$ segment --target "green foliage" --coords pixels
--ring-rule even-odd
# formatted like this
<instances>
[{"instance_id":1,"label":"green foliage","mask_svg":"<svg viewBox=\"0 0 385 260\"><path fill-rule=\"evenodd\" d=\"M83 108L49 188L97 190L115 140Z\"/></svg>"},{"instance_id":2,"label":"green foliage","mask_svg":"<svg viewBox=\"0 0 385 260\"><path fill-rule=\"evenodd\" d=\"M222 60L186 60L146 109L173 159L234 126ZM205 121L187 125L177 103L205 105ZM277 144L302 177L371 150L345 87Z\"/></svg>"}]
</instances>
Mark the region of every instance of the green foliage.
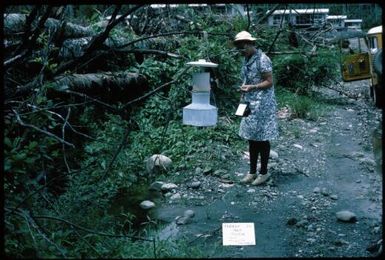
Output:
<instances>
[{"instance_id":1,"label":"green foliage","mask_svg":"<svg viewBox=\"0 0 385 260\"><path fill-rule=\"evenodd\" d=\"M308 95L310 93L313 86L321 86L330 83L338 77L339 67L336 54L332 52L330 53L322 52L315 56L308 57L297 54L277 56L273 58L273 62L275 83L278 86L300 94Z\"/></svg>"},{"instance_id":2,"label":"green foliage","mask_svg":"<svg viewBox=\"0 0 385 260\"><path fill-rule=\"evenodd\" d=\"M104 176L106 170L113 158L118 147L123 140L122 139L128 127L127 122L123 120L117 115L106 114L106 120L101 124L96 126L98 129L96 139L95 141L91 142L84 147L85 154L82 163L83 167L87 167L91 165L93 170L87 178L93 179L98 179ZM113 165L106 174L107 180L98 192L100 192L99 196L106 196L110 197L121 187L129 187L136 179L136 174L137 166L135 160L131 160L129 153L123 149L123 150L117 157Z\"/></svg>"},{"instance_id":3,"label":"green foliage","mask_svg":"<svg viewBox=\"0 0 385 260\"><path fill-rule=\"evenodd\" d=\"M61 162L61 145L55 140L49 137L35 131L26 132L21 136L16 135L21 130L14 121L6 121L4 132L4 176L5 180L4 187L7 195L19 194L12 201L17 204L19 199L30 190L39 186L35 179L43 171L50 172L60 168L57 164L60 159ZM43 129L48 129L53 132L57 125L51 114L42 113L32 113L29 119L31 123Z\"/></svg>"},{"instance_id":4,"label":"green foliage","mask_svg":"<svg viewBox=\"0 0 385 260\"><path fill-rule=\"evenodd\" d=\"M279 105L279 108L287 107L290 111L292 118L302 118L316 121L325 113L328 111L329 107L321 102L316 100L315 98L297 94L282 88L278 88L276 91L277 97L277 101Z\"/></svg>"}]
</instances>

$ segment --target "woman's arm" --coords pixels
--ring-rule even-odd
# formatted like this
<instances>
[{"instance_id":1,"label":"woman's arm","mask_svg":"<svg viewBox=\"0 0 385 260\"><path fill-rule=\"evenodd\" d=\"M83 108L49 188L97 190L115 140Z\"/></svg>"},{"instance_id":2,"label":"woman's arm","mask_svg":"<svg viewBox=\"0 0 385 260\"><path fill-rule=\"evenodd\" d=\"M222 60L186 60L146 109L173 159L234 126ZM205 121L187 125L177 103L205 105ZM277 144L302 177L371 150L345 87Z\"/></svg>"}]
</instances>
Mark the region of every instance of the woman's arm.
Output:
<instances>
[{"instance_id":1,"label":"woman's arm","mask_svg":"<svg viewBox=\"0 0 385 260\"><path fill-rule=\"evenodd\" d=\"M272 72L264 72L266 73L262 73L262 82L259 83L255 85L245 85L241 86L241 91L247 92L252 91L256 89L266 89L270 88L273 84L273 79Z\"/></svg>"}]
</instances>

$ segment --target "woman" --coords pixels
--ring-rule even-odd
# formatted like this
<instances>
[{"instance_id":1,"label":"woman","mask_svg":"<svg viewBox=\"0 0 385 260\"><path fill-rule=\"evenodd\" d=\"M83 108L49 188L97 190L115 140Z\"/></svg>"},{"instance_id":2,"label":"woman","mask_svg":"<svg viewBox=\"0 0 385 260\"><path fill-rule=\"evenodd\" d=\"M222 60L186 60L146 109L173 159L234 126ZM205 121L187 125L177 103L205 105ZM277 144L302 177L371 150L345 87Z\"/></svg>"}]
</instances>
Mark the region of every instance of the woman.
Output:
<instances>
[{"instance_id":1,"label":"woman","mask_svg":"<svg viewBox=\"0 0 385 260\"><path fill-rule=\"evenodd\" d=\"M243 31L235 36L234 43L238 50L242 53L245 58L241 71L241 75L243 80L243 85L239 88L242 91L245 102L249 102L251 112L247 117L243 117L240 126L239 135L243 138L249 141L250 166L250 170L241 181L241 183L247 183L251 182L252 185L258 185L267 181L270 176L267 169L270 152L270 141L278 136L278 132L276 118L276 104L273 81L272 68L272 64L269 58L259 49L254 46L256 38L252 37L250 33ZM256 176L258 156L260 155L261 161L260 175Z\"/></svg>"}]
</instances>

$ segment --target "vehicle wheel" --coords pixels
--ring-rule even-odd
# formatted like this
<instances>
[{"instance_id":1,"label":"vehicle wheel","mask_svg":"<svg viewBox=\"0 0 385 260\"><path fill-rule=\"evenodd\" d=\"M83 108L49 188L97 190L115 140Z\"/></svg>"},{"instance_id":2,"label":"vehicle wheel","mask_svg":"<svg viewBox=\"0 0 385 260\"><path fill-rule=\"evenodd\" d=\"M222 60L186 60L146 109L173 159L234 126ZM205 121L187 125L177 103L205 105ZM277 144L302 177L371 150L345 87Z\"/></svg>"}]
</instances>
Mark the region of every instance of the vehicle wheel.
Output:
<instances>
[{"instance_id":1,"label":"vehicle wheel","mask_svg":"<svg viewBox=\"0 0 385 260\"><path fill-rule=\"evenodd\" d=\"M374 95L374 92L372 84L369 88L369 95L370 99L373 99Z\"/></svg>"},{"instance_id":2,"label":"vehicle wheel","mask_svg":"<svg viewBox=\"0 0 385 260\"><path fill-rule=\"evenodd\" d=\"M376 106L377 99L376 90L375 86L372 86L370 87L372 100L374 105Z\"/></svg>"},{"instance_id":3,"label":"vehicle wheel","mask_svg":"<svg viewBox=\"0 0 385 260\"><path fill-rule=\"evenodd\" d=\"M383 108L384 106L383 94L381 90L377 84L376 86L372 86L373 92L373 101L374 105L378 108Z\"/></svg>"},{"instance_id":4,"label":"vehicle wheel","mask_svg":"<svg viewBox=\"0 0 385 260\"><path fill-rule=\"evenodd\" d=\"M374 56L373 63L374 69L377 74L382 75L382 49L380 49Z\"/></svg>"}]
</instances>

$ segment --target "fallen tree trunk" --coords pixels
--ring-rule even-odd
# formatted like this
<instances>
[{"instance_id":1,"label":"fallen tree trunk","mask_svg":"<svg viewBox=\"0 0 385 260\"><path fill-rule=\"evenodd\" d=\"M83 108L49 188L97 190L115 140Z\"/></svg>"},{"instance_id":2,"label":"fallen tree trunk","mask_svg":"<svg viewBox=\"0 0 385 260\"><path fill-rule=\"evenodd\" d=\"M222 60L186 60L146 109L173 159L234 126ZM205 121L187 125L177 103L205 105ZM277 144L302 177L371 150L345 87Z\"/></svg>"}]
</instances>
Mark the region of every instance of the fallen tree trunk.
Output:
<instances>
[{"instance_id":1,"label":"fallen tree trunk","mask_svg":"<svg viewBox=\"0 0 385 260\"><path fill-rule=\"evenodd\" d=\"M75 93L79 93L102 100L114 102L118 101L125 102L138 97L149 89L146 77L137 73L101 73L79 74L75 74L55 77L50 83L46 84L50 86L47 91L47 95L51 97L62 97L71 92ZM12 94L7 91L9 94L6 98L25 96L31 93L35 88L39 87L36 82L32 82L20 87Z\"/></svg>"},{"instance_id":2,"label":"fallen tree trunk","mask_svg":"<svg viewBox=\"0 0 385 260\"><path fill-rule=\"evenodd\" d=\"M97 98L101 100L114 102L118 101L125 102L140 96L144 92L148 90L148 84L147 80L143 75L136 73L92 73L90 74L76 74L58 77L51 83L52 89L56 92L76 92L84 94L91 97Z\"/></svg>"},{"instance_id":3,"label":"fallen tree trunk","mask_svg":"<svg viewBox=\"0 0 385 260\"><path fill-rule=\"evenodd\" d=\"M24 33L27 16L26 14L11 13L4 15L4 36L20 35ZM67 22L65 25L64 33L63 37L67 39L70 38L77 38L95 35L95 33L90 27L86 27L79 25ZM60 20L52 18L48 18L44 24L45 28L50 31L54 31L58 32L60 27L62 23ZM37 25L33 24L32 29Z\"/></svg>"},{"instance_id":4,"label":"fallen tree trunk","mask_svg":"<svg viewBox=\"0 0 385 260\"><path fill-rule=\"evenodd\" d=\"M98 51L102 53L108 51L113 51L121 53L147 54L157 55L166 57L175 58L181 58L181 56L177 54L166 51L156 49L138 48L119 48L119 45L117 43L107 39L105 43L101 49L105 49ZM80 57L82 56L91 39L89 36L85 38L67 40L64 42L62 47L59 52L59 58L66 60L69 60Z\"/></svg>"}]
</instances>

